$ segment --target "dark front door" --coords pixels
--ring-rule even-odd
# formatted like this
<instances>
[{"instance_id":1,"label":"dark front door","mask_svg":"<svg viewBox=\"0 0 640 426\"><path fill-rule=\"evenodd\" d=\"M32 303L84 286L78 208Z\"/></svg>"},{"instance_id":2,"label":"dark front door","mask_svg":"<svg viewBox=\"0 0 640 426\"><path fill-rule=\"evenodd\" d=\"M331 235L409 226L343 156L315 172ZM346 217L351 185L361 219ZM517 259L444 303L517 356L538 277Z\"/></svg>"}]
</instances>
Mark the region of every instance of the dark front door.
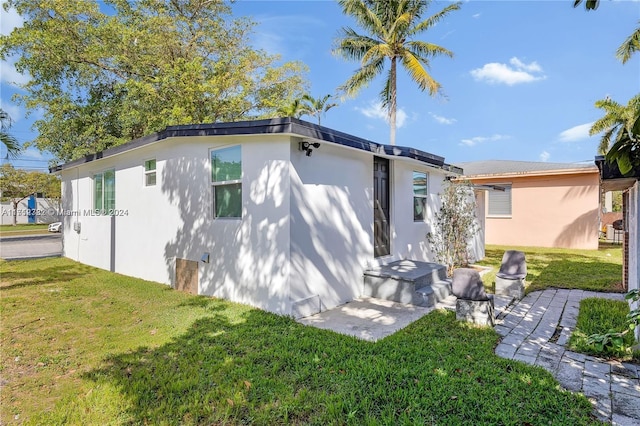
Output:
<instances>
[{"instance_id":1,"label":"dark front door","mask_svg":"<svg viewBox=\"0 0 640 426\"><path fill-rule=\"evenodd\" d=\"M375 257L384 256L390 254L390 230L389 219L390 207L389 184L389 160L378 157L374 157L374 168L373 173L374 183L374 253Z\"/></svg>"}]
</instances>

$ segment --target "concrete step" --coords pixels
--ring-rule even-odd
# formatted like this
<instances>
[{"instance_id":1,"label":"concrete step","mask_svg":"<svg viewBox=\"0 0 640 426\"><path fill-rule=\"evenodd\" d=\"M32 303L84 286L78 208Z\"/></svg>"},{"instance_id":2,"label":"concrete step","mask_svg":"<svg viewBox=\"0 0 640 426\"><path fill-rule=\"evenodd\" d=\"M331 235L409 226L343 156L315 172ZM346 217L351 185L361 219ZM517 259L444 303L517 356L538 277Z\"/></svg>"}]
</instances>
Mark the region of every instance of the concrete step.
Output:
<instances>
[{"instance_id":1,"label":"concrete step","mask_svg":"<svg viewBox=\"0 0 640 426\"><path fill-rule=\"evenodd\" d=\"M457 299L454 295L450 295L447 297L435 304L436 309L444 309L455 312Z\"/></svg>"},{"instance_id":2,"label":"concrete step","mask_svg":"<svg viewBox=\"0 0 640 426\"><path fill-rule=\"evenodd\" d=\"M402 260L364 271L364 280L363 297L371 297L420 306L430 307L449 296L451 289L450 282L446 279L446 266L434 263L406 260Z\"/></svg>"}]
</instances>

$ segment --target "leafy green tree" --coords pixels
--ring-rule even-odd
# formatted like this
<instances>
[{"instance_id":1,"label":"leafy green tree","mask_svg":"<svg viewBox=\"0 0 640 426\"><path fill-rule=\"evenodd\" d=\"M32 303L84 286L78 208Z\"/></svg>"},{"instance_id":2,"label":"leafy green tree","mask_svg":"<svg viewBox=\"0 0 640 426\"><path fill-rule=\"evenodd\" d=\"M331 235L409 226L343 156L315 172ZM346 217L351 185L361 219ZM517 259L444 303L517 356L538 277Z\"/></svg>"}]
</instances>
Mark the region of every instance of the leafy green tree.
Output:
<instances>
[{"instance_id":1,"label":"leafy green tree","mask_svg":"<svg viewBox=\"0 0 640 426\"><path fill-rule=\"evenodd\" d=\"M354 95L384 71L386 60L391 64L380 97L383 107L387 110L390 124L390 143L395 146L396 132L397 86L397 68L399 63L405 68L411 78L422 91L427 91L432 97L441 90L440 84L432 78L428 71L431 58L442 55L453 57L452 52L438 45L414 39L418 36L434 26L451 12L460 8L460 3L454 3L447 6L439 12L426 19L422 18L429 4L429 0L338 0L344 14L352 16L366 34L360 34L351 28L342 28L334 53L347 59L360 61L360 67L341 88L348 95Z\"/></svg>"},{"instance_id":2,"label":"leafy green tree","mask_svg":"<svg viewBox=\"0 0 640 426\"><path fill-rule=\"evenodd\" d=\"M323 97L316 98L306 93L303 97L303 101L305 106L306 114L316 117L319 125L321 125L321 119L324 114L329 110L334 107L338 106L338 104L330 101L332 99L332 95L328 94Z\"/></svg>"},{"instance_id":3,"label":"leafy green tree","mask_svg":"<svg viewBox=\"0 0 640 426\"><path fill-rule=\"evenodd\" d=\"M12 125L13 122L9 114L2 109L0 109L0 140L5 146L7 150L8 156L15 158L21 151L21 147L19 143L15 137L9 134L8 130Z\"/></svg>"},{"instance_id":4,"label":"leafy green tree","mask_svg":"<svg viewBox=\"0 0 640 426\"><path fill-rule=\"evenodd\" d=\"M432 248L437 260L447 266L447 273L451 277L455 268L468 266L470 262L470 242L479 229L476 219L476 205L472 185L468 182L448 182L440 196L442 204L439 211L435 215L435 220L433 224L433 231L427 234L427 239Z\"/></svg>"},{"instance_id":5,"label":"leafy green tree","mask_svg":"<svg viewBox=\"0 0 640 426\"><path fill-rule=\"evenodd\" d=\"M25 199L36 193L42 193L44 197L55 200L61 198L61 186L59 178L53 175L45 173L33 171L28 171L20 169L15 169L11 164L3 164L0 168L0 192L3 200L8 200L11 202L13 211L13 225L17 225L17 208L20 202Z\"/></svg>"},{"instance_id":6,"label":"leafy green tree","mask_svg":"<svg viewBox=\"0 0 640 426\"><path fill-rule=\"evenodd\" d=\"M25 20L24 25L0 40L0 59L17 56L16 69L30 74L31 80L23 86L24 94L18 96L29 111L42 110L45 116L34 123L39 134L33 142L39 149L51 151L59 160L66 161L125 142L162 129L169 125L229 121L272 116L281 107L301 97L306 92L305 66L297 61L279 65L279 57L252 48L249 43L253 24L249 19L233 19L229 3L216 0L106 0L102 3L91 0L9 0L4 7L14 7Z\"/></svg>"}]
</instances>

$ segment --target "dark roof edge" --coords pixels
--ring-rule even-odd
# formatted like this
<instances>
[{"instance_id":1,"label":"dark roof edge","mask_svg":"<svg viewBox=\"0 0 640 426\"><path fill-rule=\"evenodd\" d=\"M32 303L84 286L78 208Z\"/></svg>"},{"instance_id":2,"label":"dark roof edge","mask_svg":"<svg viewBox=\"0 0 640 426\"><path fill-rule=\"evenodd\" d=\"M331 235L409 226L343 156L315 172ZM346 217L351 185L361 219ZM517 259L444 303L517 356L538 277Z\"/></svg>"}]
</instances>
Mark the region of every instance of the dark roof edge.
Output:
<instances>
[{"instance_id":1,"label":"dark roof edge","mask_svg":"<svg viewBox=\"0 0 640 426\"><path fill-rule=\"evenodd\" d=\"M599 155L594 157L594 161L600 172L601 178L603 180L628 179L640 179L640 168L637 167L630 172L626 176L621 173L618 167L617 162L611 163L606 160L605 156Z\"/></svg>"},{"instance_id":2,"label":"dark roof edge","mask_svg":"<svg viewBox=\"0 0 640 426\"><path fill-rule=\"evenodd\" d=\"M201 136L224 136L270 134L293 134L325 141L374 153L410 158L453 173L462 174L462 168L443 163L445 158L413 148L380 144L342 132L291 117L220 123L169 126L164 130L94 154L87 155L82 158L49 168L51 173L56 172L126 152L170 137Z\"/></svg>"}]
</instances>

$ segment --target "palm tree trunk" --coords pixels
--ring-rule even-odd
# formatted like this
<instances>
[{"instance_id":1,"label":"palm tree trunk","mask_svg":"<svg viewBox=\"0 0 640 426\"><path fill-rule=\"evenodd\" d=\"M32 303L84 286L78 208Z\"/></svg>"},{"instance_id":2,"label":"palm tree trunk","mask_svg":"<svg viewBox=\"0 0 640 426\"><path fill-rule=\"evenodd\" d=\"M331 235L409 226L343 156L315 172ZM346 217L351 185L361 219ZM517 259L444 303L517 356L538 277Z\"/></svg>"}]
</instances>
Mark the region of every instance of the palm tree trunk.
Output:
<instances>
[{"instance_id":1,"label":"palm tree trunk","mask_svg":"<svg viewBox=\"0 0 640 426\"><path fill-rule=\"evenodd\" d=\"M397 58L393 57L391 60L390 83L390 96L389 111L390 133L390 144L395 146L396 134L396 72L397 66L396 62Z\"/></svg>"}]
</instances>

